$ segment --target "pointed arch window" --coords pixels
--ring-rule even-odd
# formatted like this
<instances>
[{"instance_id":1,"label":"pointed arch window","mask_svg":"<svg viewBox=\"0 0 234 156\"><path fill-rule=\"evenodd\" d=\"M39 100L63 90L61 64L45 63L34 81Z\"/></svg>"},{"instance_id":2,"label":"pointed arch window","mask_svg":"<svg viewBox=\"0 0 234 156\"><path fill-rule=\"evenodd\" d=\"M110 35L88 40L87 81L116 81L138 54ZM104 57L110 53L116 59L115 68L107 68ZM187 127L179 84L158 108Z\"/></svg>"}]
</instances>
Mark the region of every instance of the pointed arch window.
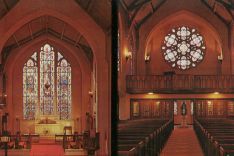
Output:
<instances>
[{"instance_id":1,"label":"pointed arch window","mask_svg":"<svg viewBox=\"0 0 234 156\"><path fill-rule=\"evenodd\" d=\"M35 109L38 102L38 74L37 57L37 53L35 52L24 65L23 70L23 109L24 107L23 115L25 119L27 119L31 120L35 119Z\"/></svg>"},{"instance_id":2,"label":"pointed arch window","mask_svg":"<svg viewBox=\"0 0 234 156\"><path fill-rule=\"evenodd\" d=\"M57 110L60 114L60 119L67 119L70 117L71 109L71 69L70 65L64 57L59 53L58 54L57 78Z\"/></svg>"},{"instance_id":3,"label":"pointed arch window","mask_svg":"<svg viewBox=\"0 0 234 156\"><path fill-rule=\"evenodd\" d=\"M54 85L54 53L53 48L46 44L45 46L41 48L40 57L40 113L44 115L48 115L53 114L54 110L54 88L55 90Z\"/></svg>"},{"instance_id":4,"label":"pointed arch window","mask_svg":"<svg viewBox=\"0 0 234 156\"><path fill-rule=\"evenodd\" d=\"M42 115L52 115L57 114L61 120L69 119L71 112L71 67L69 63L60 52L55 52L53 48L49 44L45 44L41 49L39 53L35 52L24 65L23 74L23 105L24 119L31 120L35 119L36 111ZM39 84L37 83L39 78ZM36 57L39 56L39 58Z\"/></svg>"}]
</instances>

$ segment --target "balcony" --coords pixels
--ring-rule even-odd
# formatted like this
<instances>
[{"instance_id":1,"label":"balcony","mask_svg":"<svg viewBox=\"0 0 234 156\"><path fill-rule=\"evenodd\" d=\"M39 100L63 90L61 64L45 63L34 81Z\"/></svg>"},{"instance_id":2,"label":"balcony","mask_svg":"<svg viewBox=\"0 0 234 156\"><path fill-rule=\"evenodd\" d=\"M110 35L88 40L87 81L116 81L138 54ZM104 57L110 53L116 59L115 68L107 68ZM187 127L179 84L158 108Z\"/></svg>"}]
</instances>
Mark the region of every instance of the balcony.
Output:
<instances>
[{"instance_id":1,"label":"balcony","mask_svg":"<svg viewBox=\"0 0 234 156\"><path fill-rule=\"evenodd\" d=\"M213 92L230 93L234 93L234 75L179 75L176 74L172 75L148 75L144 76L140 75L130 75L126 76L127 93L146 93L150 92L163 93L209 93Z\"/></svg>"}]
</instances>

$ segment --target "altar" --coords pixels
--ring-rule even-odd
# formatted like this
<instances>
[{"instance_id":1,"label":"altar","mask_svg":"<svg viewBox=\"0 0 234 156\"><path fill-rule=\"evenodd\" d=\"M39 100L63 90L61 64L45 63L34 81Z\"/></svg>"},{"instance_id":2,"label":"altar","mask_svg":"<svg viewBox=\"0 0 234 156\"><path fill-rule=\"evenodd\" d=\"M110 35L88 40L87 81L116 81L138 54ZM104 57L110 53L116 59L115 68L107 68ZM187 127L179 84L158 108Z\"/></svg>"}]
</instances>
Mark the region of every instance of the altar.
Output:
<instances>
[{"instance_id":1,"label":"altar","mask_svg":"<svg viewBox=\"0 0 234 156\"><path fill-rule=\"evenodd\" d=\"M56 134L63 134L64 132L64 127L68 126L71 127L72 127L72 132L74 132L74 120L70 119L71 120L59 120L59 118L55 115L40 115L40 116L33 121L34 120L21 120L20 125L20 131L23 133L29 133L34 134L32 133L38 134L41 136L49 136L47 137L53 136Z\"/></svg>"},{"instance_id":2,"label":"altar","mask_svg":"<svg viewBox=\"0 0 234 156\"><path fill-rule=\"evenodd\" d=\"M63 134L64 132L64 128L65 126L69 126L73 127L74 124L72 120L57 120L59 119L55 116L41 116L41 119L35 121L35 133L40 135L41 136L54 136L56 134Z\"/></svg>"},{"instance_id":3,"label":"altar","mask_svg":"<svg viewBox=\"0 0 234 156\"><path fill-rule=\"evenodd\" d=\"M59 124L55 123L57 124L35 124L35 133L40 135L41 136L49 136L57 134L63 134L63 125Z\"/></svg>"}]
</instances>

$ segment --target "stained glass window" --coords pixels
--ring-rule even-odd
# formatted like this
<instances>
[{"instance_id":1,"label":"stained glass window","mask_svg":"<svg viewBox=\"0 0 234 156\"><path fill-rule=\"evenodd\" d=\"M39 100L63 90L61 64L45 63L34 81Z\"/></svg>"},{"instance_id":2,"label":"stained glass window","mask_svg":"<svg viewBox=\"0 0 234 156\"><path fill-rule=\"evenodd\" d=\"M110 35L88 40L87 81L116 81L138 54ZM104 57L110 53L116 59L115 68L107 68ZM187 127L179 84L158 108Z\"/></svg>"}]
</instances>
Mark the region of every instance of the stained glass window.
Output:
<instances>
[{"instance_id":1,"label":"stained glass window","mask_svg":"<svg viewBox=\"0 0 234 156\"><path fill-rule=\"evenodd\" d=\"M23 70L23 93L24 91L23 98L23 115L24 119L28 119L31 120L35 119L36 106L38 102L38 76L37 57L37 53L35 52L24 65Z\"/></svg>"},{"instance_id":2,"label":"stained glass window","mask_svg":"<svg viewBox=\"0 0 234 156\"><path fill-rule=\"evenodd\" d=\"M57 77L57 110L60 114L60 119L69 119L71 111L71 69L70 65L64 57L58 52L58 58Z\"/></svg>"},{"instance_id":3,"label":"stained glass window","mask_svg":"<svg viewBox=\"0 0 234 156\"><path fill-rule=\"evenodd\" d=\"M178 112L177 103L178 102L174 101L174 115L178 115Z\"/></svg>"},{"instance_id":4,"label":"stained glass window","mask_svg":"<svg viewBox=\"0 0 234 156\"><path fill-rule=\"evenodd\" d=\"M211 101L207 101L208 107L207 109L208 115L213 115L213 102Z\"/></svg>"},{"instance_id":5,"label":"stained glass window","mask_svg":"<svg viewBox=\"0 0 234 156\"><path fill-rule=\"evenodd\" d=\"M172 29L170 33L166 35L162 49L164 57L164 58L172 67L176 67L180 69L184 70L188 69L192 67L196 67L197 63L201 62L203 60L205 52L206 47L205 46L203 37L198 33L196 29L192 29L188 27L183 26L176 28Z\"/></svg>"},{"instance_id":6,"label":"stained glass window","mask_svg":"<svg viewBox=\"0 0 234 156\"><path fill-rule=\"evenodd\" d=\"M54 52L52 47L49 47L51 46L47 44L43 47L41 48L40 57L40 113L44 115L49 115L53 114L54 110L54 103L53 105L54 99Z\"/></svg>"},{"instance_id":7,"label":"stained glass window","mask_svg":"<svg viewBox=\"0 0 234 156\"><path fill-rule=\"evenodd\" d=\"M23 93L24 115L24 119L32 120L35 119L35 113L37 108L39 108L38 112L42 115L53 115L57 113L61 120L68 119L70 118L71 110L71 67L69 63L63 56L60 52L54 52L53 48L49 44L45 44L41 49L40 53L35 52L29 59L25 64L23 70ZM37 67L37 61L39 61L39 65ZM40 76L39 85L38 83L39 75ZM38 60L36 59L39 55Z\"/></svg>"},{"instance_id":8,"label":"stained glass window","mask_svg":"<svg viewBox=\"0 0 234 156\"><path fill-rule=\"evenodd\" d=\"M194 103L195 102L191 101L191 115L193 115L194 111Z\"/></svg>"}]
</instances>

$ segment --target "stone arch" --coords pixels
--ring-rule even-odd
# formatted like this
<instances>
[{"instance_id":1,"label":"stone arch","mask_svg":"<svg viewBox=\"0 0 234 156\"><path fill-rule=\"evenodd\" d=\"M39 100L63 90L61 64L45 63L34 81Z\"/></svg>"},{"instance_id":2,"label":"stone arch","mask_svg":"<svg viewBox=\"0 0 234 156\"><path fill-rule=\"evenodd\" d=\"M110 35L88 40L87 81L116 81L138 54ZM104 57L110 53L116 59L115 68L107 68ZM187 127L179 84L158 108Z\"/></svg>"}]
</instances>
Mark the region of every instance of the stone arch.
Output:
<instances>
[{"instance_id":1,"label":"stone arch","mask_svg":"<svg viewBox=\"0 0 234 156\"><path fill-rule=\"evenodd\" d=\"M74 6L70 9L77 9L75 10L79 12L79 14L73 14L69 11L65 12L66 10L62 4L62 2L58 1L56 1L57 5L55 5L52 2L48 1L48 7L47 7L42 3L44 2L36 1L34 2L37 3L32 5L36 7L27 7L27 9L23 8L28 5L26 4L30 5L31 1L27 0L23 1L20 1L11 11L7 16L3 17L4 18L0 23L2 30L0 28L0 35L2 36L0 40L0 50L1 52L4 45L10 36L11 36L19 29L24 25L36 18L46 15L54 17L59 19L67 23L84 36L91 47L93 51L94 55L94 57L99 57L100 53L98 53L99 49L103 47L99 45L105 44L100 40L100 38L104 38L104 33L98 25L76 4L71 2L70 6ZM16 15L15 11L16 13L17 11L17 17ZM12 20L7 20L8 18ZM11 22L13 21L14 23Z\"/></svg>"},{"instance_id":2,"label":"stone arch","mask_svg":"<svg viewBox=\"0 0 234 156\"><path fill-rule=\"evenodd\" d=\"M201 17L189 11L185 10L181 10L168 16L162 20L158 22L158 24L154 26L151 30L151 31L148 32L146 36L147 36L145 41L144 48L144 52L146 55L147 51L147 45L148 45L150 40L152 37L153 32L159 27L164 25L168 25L168 24L173 22L171 21L178 19L178 18L189 19L193 19L192 25L200 25L205 28L209 30L209 31L214 37L217 42L218 42L220 50L219 53L219 55L223 55L222 51L223 45L222 46L222 41L219 34L213 26L212 24L211 24L207 21ZM172 25L171 29L173 27Z\"/></svg>"},{"instance_id":3,"label":"stone arch","mask_svg":"<svg viewBox=\"0 0 234 156\"><path fill-rule=\"evenodd\" d=\"M229 68L228 69L230 63L228 62L230 58L228 53L229 49L228 50L227 40L222 38L222 35L219 34L217 29L213 25L203 18L197 15L192 12L185 10L181 10L167 16L156 23L149 25L143 27L148 29L145 29L141 32L140 36L142 36L140 39L141 44L139 49L140 53L138 53L138 61L142 62L142 66L138 65L138 72L144 72L150 74L161 74L166 71L170 71L172 70L179 74L190 74L194 73L201 74L216 74L220 72L228 72ZM198 68L190 68L189 70L183 71L172 67L164 60L163 55L160 51L161 51L161 46L164 40L165 35L167 35L168 31L175 27L181 26L183 23L185 26L197 28L198 32L204 37L206 46L205 55L204 59L199 64ZM154 61L150 61L150 63L143 63L146 55L150 55L151 59L154 59ZM220 62L217 57L221 55L224 55L224 61ZM221 54L224 50L225 54ZM225 64L227 66L224 68Z\"/></svg>"},{"instance_id":4,"label":"stone arch","mask_svg":"<svg viewBox=\"0 0 234 156\"><path fill-rule=\"evenodd\" d=\"M22 89L22 71L24 62L28 59L34 51L40 52L40 46L43 46L44 43L48 43L52 45L55 49L60 49L62 53L70 63L72 67L72 84L77 87L72 87L72 119L78 118L77 116L81 117L85 115L85 113L88 109L86 105L90 97L85 93L89 91L90 85L90 72L91 70L85 62L84 57L86 56L82 56L82 52L75 51L74 48L62 43L59 39L48 38L43 36L40 38L36 39L32 42L19 49L15 49L10 57L8 61L8 66L7 64L8 69L6 69L8 80L7 79L8 84L7 93L8 97L7 99L8 107L14 110L8 110L13 112L9 113L19 116L21 119L22 111L20 115L16 110L22 110L22 95L18 94ZM79 131L83 130L85 121L81 121L81 124L79 128L75 127ZM11 117L10 120L14 120L15 119ZM12 128L15 127L11 124ZM14 124L14 121L10 123Z\"/></svg>"},{"instance_id":5,"label":"stone arch","mask_svg":"<svg viewBox=\"0 0 234 156\"><path fill-rule=\"evenodd\" d=\"M22 1L19 1L11 10L8 14L1 19L0 24L0 52L3 48L8 39L19 29L24 25L29 22L38 17L46 15L54 17L59 19L67 23L82 35L86 39L92 50L94 58L93 63L96 65L95 68L97 72L96 80L97 82L97 104L98 102L97 111L97 119L99 126L97 127L97 131L100 132L100 148L98 152L99 155L107 155L110 151L110 143L111 133L110 129L111 121L110 96L110 66L111 60L110 62L111 55L109 43L111 40L109 36L103 30L75 1L66 1L66 3L63 1L52 0L46 1L37 1L26 0ZM88 90L85 92L85 96L88 96ZM9 100L9 97L6 98Z\"/></svg>"}]
</instances>

